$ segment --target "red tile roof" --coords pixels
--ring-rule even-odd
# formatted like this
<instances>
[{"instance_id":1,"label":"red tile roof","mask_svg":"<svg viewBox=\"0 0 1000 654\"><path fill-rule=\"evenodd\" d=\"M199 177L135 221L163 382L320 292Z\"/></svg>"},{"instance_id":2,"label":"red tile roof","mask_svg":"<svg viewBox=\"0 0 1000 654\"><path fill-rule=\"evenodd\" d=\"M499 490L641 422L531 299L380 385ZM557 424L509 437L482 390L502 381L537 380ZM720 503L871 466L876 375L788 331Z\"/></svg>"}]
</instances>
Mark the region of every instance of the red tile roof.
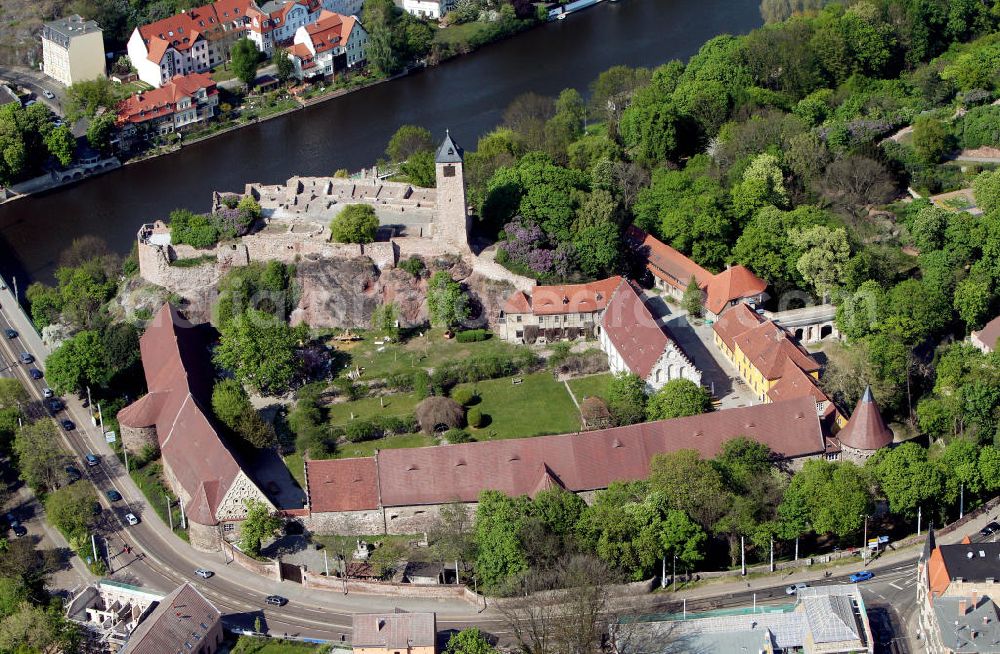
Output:
<instances>
[{"instance_id":1,"label":"red tile roof","mask_svg":"<svg viewBox=\"0 0 1000 654\"><path fill-rule=\"evenodd\" d=\"M409 650L413 648L434 648L436 643L436 616L433 612L413 613L396 610L397 612L385 614L355 614L352 619L352 644L355 649L369 648L387 651Z\"/></svg>"},{"instance_id":2,"label":"red tile roof","mask_svg":"<svg viewBox=\"0 0 1000 654\"><path fill-rule=\"evenodd\" d=\"M707 286L707 297L706 306L712 313L717 314L721 313L728 303L734 300L756 296L764 292L767 287L767 283L756 276L744 266L736 265L725 270L712 277Z\"/></svg>"},{"instance_id":3,"label":"red tile roof","mask_svg":"<svg viewBox=\"0 0 1000 654\"><path fill-rule=\"evenodd\" d=\"M187 582L161 600L130 636L121 654L162 654L170 652L198 651L221 618L221 612L192 585Z\"/></svg>"},{"instance_id":4,"label":"red tile roof","mask_svg":"<svg viewBox=\"0 0 1000 654\"><path fill-rule=\"evenodd\" d=\"M576 313L589 313L601 311L605 309L622 280L619 275L602 280L583 284L552 286L536 286L532 291L530 302L531 312L535 315L550 315ZM515 293L509 301L517 302Z\"/></svg>"},{"instance_id":5,"label":"red tile roof","mask_svg":"<svg viewBox=\"0 0 1000 654\"><path fill-rule=\"evenodd\" d=\"M159 88L133 95L121 103L117 110L117 119L120 125L128 122L136 124L173 114L179 101L186 97L192 97L203 88L209 95L217 93L216 84L208 73L196 73L187 75L175 76L168 82Z\"/></svg>"},{"instance_id":6,"label":"red tile roof","mask_svg":"<svg viewBox=\"0 0 1000 654\"><path fill-rule=\"evenodd\" d=\"M216 516L219 503L239 473L241 468L234 455L223 442L208 418L212 379L207 348L196 327L180 316L173 306L165 304L151 321L140 340L141 355L149 394L157 396L155 400L141 399L117 414L125 425L146 426L155 425L163 459L191 499L185 509L188 519L200 524L213 525L218 523ZM152 415L153 407L159 409Z\"/></svg>"},{"instance_id":7,"label":"red tile roof","mask_svg":"<svg viewBox=\"0 0 1000 654\"><path fill-rule=\"evenodd\" d=\"M998 316L984 326L982 330L972 332L972 336L984 345L989 351L993 351L997 350L997 342L1000 337L1000 316Z\"/></svg>"},{"instance_id":8,"label":"red tile roof","mask_svg":"<svg viewBox=\"0 0 1000 654\"><path fill-rule=\"evenodd\" d=\"M753 366L768 380L777 380L783 372L786 360L790 359L800 368L806 372L818 371L821 367L813 358L792 340L785 330L772 321L767 321L736 336L734 341Z\"/></svg>"},{"instance_id":9,"label":"red tile roof","mask_svg":"<svg viewBox=\"0 0 1000 654\"><path fill-rule=\"evenodd\" d=\"M527 314L531 313L531 300L523 291L517 290L507 300L503 307L503 312L510 314Z\"/></svg>"},{"instance_id":10,"label":"red tile roof","mask_svg":"<svg viewBox=\"0 0 1000 654\"><path fill-rule=\"evenodd\" d=\"M647 378L671 340L644 303L642 298L633 285L626 281L619 285L603 317L603 327L608 338L621 356L629 370L643 379Z\"/></svg>"},{"instance_id":11,"label":"red tile roof","mask_svg":"<svg viewBox=\"0 0 1000 654\"><path fill-rule=\"evenodd\" d=\"M723 313L719 319L713 325L713 330L731 351L735 349L735 337L761 324L765 319L747 306L742 303Z\"/></svg>"},{"instance_id":12,"label":"red tile roof","mask_svg":"<svg viewBox=\"0 0 1000 654\"><path fill-rule=\"evenodd\" d=\"M646 258L648 270L654 275L677 289L682 290L686 289L692 277L696 279L700 287L705 288L713 277L711 273L677 250L653 237L634 225L628 228L627 234L638 254Z\"/></svg>"},{"instance_id":13,"label":"red tile roof","mask_svg":"<svg viewBox=\"0 0 1000 654\"><path fill-rule=\"evenodd\" d=\"M514 495L530 495L547 486L546 474L567 489L576 492L606 488L611 482L646 479L652 456L691 447L707 459L716 455L725 441L743 435L765 444L780 458L789 459L824 453L825 444L813 400L805 397L794 400L726 410L695 416L580 433L419 448L382 450L377 455L378 492L383 506L402 506L476 501L481 491L491 489ZM336 504L342 510L359 510L373 506L373 491L369 485L369 497L359 497L351 488L351 475L335 475L346 460L312 461L308 481L310 496L325 492L329 498L341 492L352 501ZM318 489L324 470L330 468L344 488Z\"/></svg>"},{"instance_id":14,"label":"red tile roof","mask_svg":"<svg viewBox=\"0 0 1000 654\"><path fill-rule=\"evenodd\" d=\"M780 379L768 390L767 395L771 401L775 402L802 397L812 397L819 407L822 407L821 417L826 421L831 418L835 419L838 413L835 405L819 386L815 378L803 371L790 359L786 361L783 373ZM827 427L831 426L825 422Z\"/></svg>"},{"instance_id":15,"label":"red tile roof","mask_svg":"<svg viewBox=\"0 0 1000 654\"><path fill-rule=\"evenodd\" d=\"M872 451L888 446L893 442L893 433L886 425L880 413L879 408L873 397L870 386L868 386L847 423L837 434L837 438L843 445L857 450Z\"/></svg>"},{"instance_id":16,"label":"red tile roof","mask_svg":"<svg viewBox=\"0 0 1000 654\"><path fill-rule=\"evenodd\" d=\"M173 47L179 51L187 50L195 43L199 35L209 40L214 40L225 34L223 24L245 17L248 10L254 6L254 0L217 0L219 1L198 7L137 28L147 45L149 60L159 63L167 47Z\"/></svg>"},{"instance_id":17,"label":"red tile roof","mask_svg":"<svg viewBox=\"0 0 1000 654\"><path fill-rule=\"evenodd\" d=\"M355 510L370 510L378 508L378 491L377 470L374 457L336 460L310 460L306 462L306 474L308 479L309 501L310 510L316 512L333 512Z\"/></svg>"},{"instance_id":18,"label":"red tile roof","mask_svg":"<svg viewBox=\"0 0 1000 654\"><path fill-rule=\"evenodd\" d=\"M313 44L315 51L319 53L339 47L346 47L352 30L357 20L352 16L346 16L323 10L316 21L305 28Z\"/></svg>"}]
</instances>

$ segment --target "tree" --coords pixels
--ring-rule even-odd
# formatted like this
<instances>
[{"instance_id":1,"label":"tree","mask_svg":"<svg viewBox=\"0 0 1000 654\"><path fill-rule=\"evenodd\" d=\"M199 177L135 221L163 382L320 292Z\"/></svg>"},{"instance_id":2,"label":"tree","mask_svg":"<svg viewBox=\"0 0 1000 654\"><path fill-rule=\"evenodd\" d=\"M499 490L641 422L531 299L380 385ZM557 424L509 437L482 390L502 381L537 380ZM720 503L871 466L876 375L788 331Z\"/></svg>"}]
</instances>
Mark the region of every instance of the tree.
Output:
<instances>
[{"instance_id":1,"label":"tree","mask_svg":"<svg viewBox=\"0 0 1000 654\"><path fill-rule=\"evenodd\" d=\"M287 51L283 48L277 48L273 57L273 62L276 67L276 75L278 80L283 83L287 81L294 73L294 63L289 56Z\"/></svg>"},{"instance_id":2,"label":"tree","mask_svg":"<svg viewBox=\"0 0 1000 654\"><path fill-rule=\"evenodd\" d=\"M619 118L628 106L632 96L637 90L648 84L651 78L651 71L645 68L634 68L618 65L610 68L600 74L590 85L590 103L593 114L597 117L603 117L607 122L610 134L616 134Z\"/></svg>"},{"instance_id":3,"label":"tree","mask_svg":"<svg viewBox=\"0 0 1000 654\"><path fill-rule=\"evenodd\" d=\"M247 411L254 410L248 395L240 383L236 379L230 378L219 381L214 385L211 398L213 413L217 419L230 429L235 430L240 419Z\"/></svg>"},{"instance_id":4,"label":"tree","mask_svg":"<svg viewBox=\"0 0 1000 654\"><path fill-rule=\"evenodd\" d=\"M619 426L634 424L643 421L645 415L647 400L645 392L645 382L636 375L625 372L621 372L612 377L608 390L608 406L613 422Z\"/></svg>"},{"instance_id":5,"label":"tree","mask_svg":"<svg viewBox=\"0 0 1000 654\"><path fill-rule=\"evenodd\" d=\"M938 119L928 116L921 116L916 119L913 128L913 147L918 157L925 163L931 165L939 163L954 147L953 138L944 124Z\"/></svg>"},{"instance_id":6,"label":"tree","mask_svg":"<svg viewBox=\"0 0 1000 654\"><path fill-rule=\"evenodd\" d=\"M730 496L730 490L725 486L722 476L710 461L702 460L696 450L684 449L673 452L654 456L651 461L649 482L650 488L663 494L669 507L684 512L705 528L710 528L725 512Z\"/></svg>"},{"instance_id":7,"label":"tree","mask_svg":"<svg viewBox=\"0 0 1000 654\"><path fill-rule=\"evenodd\" d=\"M692 276L685 290L682 300L682 307L691 315L695 317L701 317L703 309L703 294L700 286L694 276Z\"/></svg>"},{"instance_id":8,"label":"tree","mask_svg":"<svg viewBox=\"0 0 1000 654\"><path fill-rule=\"evenodd\" d=\"M111 371L106 368L104 356L104 345L97 331L84 330L62 343L46 360L46 378L49 385L60 394L69 394L77 392L89 386L102 386L109 381Z\"/></svg>"},{"instance_id":9,"label":"tree","mask_svg":"<svg viewBox=\"0 0 1000 654\"><path fill-rule=\"evenodd\" d=\"M260 557L260 551L263 540L274 535L281 526L281 520L276 514L272 514L266 504L254 499L248 499L244 501L248 513L241 525L239 546L242 551L252 557Z\"/></svg>"},{"instance_id":10,"label":"tree","mask_svg":"<svg viewBox=\"0 0 1000 654\"><path fill-rule=\"evenodd\" d=\"M263 393L282 393L287 390L298 371L298 361L295 351L298 339L294 330L284 323L278 321L268 314L254 309L249 309L220 326L221 338L215 357L217 363L233 372L237 380L245 386L249 386Z\"/></svg>"},{"instance_id":11,"label":"tree","mask_svg":"<svg viewBox=\"0 0 1000 654\"><path fill-rule=\"evenodd\" d=\"M187 244L197 248L208 248L214 246L219 240L220 234L218 226L212 219L210 215L196 214L186 209L176 209L169 214L169 224L171 232L171 242L177 244Z\"/></svg>"},{"instance_id":12,"label":"tree","mask_svg":"<svg viewBox=\"0 0 1000 654\"><path fill-rule=\"evenodd\" d=\"M232 70L238 79L248 86L252 86L256 78L260 58L260 54L255 43L247 37L239 38L232 46L230 56Z\"/></svg>"},{"instance_id":13,"label":"tree","mask_svg":"<svg viewBox=\"0 0 1000 654\"><path fill-rule=\"evenodd\" d=\"M51 421L43 419L33 423L29 423L18 429L14 438L13 451L17 459L20 478L36 492L53 491L57 489L63 476L66 457L58 441L58 436L54 425Z\"/></svg>"},{"instance_id":14,"label":"tree","mask_svg":"<svg viewBox=\"0 0 1000 654\"><path fill-rule=\"evenodd\" d=\"M475 567L480 582L484 589L494 591L500 588L510 579L527 570L528 564L518 536L524 516L524 500L511 498L498 491L487 490L480 493L474 524L474 530L477 553Z\"/></svg>"},{"instance_id":15,"label":"tree","mask_svg":"<svg viewBox=\"0 0 1000 654\"><path fill-rule=\"evenodd\" d=\"M438 271L430 279L427 295L428 309L432 325L449 329L457 326L469 317L471 310L468 297L459 283L453 280L447 271Z\"/></svg>"},{"instance_id":16,"label":"tree","mask_svg":"<svg viewBox=\"0 0 1000 654\"><path fill-rule=\"evenodd\" d=\"M687 379L680 378L669 381L659 390L650 396L646 409L647 420L661 420L696 415L710 411L712 407L711 398L707 390Z\"/></svg>"},{"instance_id":17,"label":"tree","mask_svg":"<svg viewBox=\"0 0 1000 654\"><path fill-rule=\"evenodd\" d=\"M432 188L436 186L436 171L435 156L432 151L422 151L413 154L404 162L400 166L400 170L410 183L416 186L427 188Z\"/></svg>"},{"instance_id":18,"label":"tree","mask_svg":"<svg viewBox=\"0 0 1000 654\"><path fill-rule=\"evenodd\" d=\"M76 140L73 136L68 126L64 125L53 129L45 136L45 144L51 155L57 159L62 166L67 166L73 161L76 145Z\"/></svg>"},{"instance_id":19,"label":"tree","mask_svg":"<svg viewBox=\"0 0 1000 654\"><path fill-rule=\"evenodd\" d=\"M405 161L415 154L421 152L434 152L434 141L431 132L423 127L408 124L400 126L391 138L386 149L386 154L391 162L398 163Z\"/></svg>"},{"instance_id":20,"label":"tree","mask_svg":"<svg viewBox=\"0 0 1000 654\"><path fill-rule=\"evenodd\" d=\"M973 182L973 191L978 207L982 209L984 213L989 214L1000 209L1000 171L984 171L977 176Z\"/></svg>"},{"instance_id":21,"label":"tree","mask_svg":"<svg viewBox=\"0 0 1000 654\"><path fill-rule=\"evenodd\" d=\"M45 498L45 513L47 518L70 540L82 541L87 538L95 523L94 507L97 503L97 498L91 486L83 483L76 483L51 492Z\"/></svg>"},{"instance_id":22,"label":"tree","mask_svg":"<svg viewBox=\"0 0 1000 654\"><path fill-rule=\"evenodd\" d=\"M731 192L734 212L743 219L748 219L760 208L767 205L782 207L787 203L787 195L784 187L783 176L777 157L769 153L764 153L755 156L745 170L741 181L734 185Z\"/></svg>"},{"instance_id":23,"label":"tree","mask_svg":"<svg viewBox=\"0 0 1000 654\"><path fill-rule=\"evenodd\" d=\"M622 250L620 230L617 221L618 203L609 191L595 188L584 201L577 212L577 218L573 225L573 233L572 241L576 249L578 262L582 271L588 276L595 277L609 272L615 268Z\"/></svg>"},{"instance_id":24,"label":"tree","mask_svg":"<svg viewBox=\"0 0 1000 654\"><path fill-rule=\"evenodd\" d=\"M423 399L416 407L415 415L424 433L430 434L440 430L441 425L450 430L464 426L465 414L464 408L455 400L445 397L434 396Z\"/></svg>"},{"instance_id":25,"label":"tree","mask_svg":"<svg viewBox=\"0 0 1000 654\"><path fill-rule=\"evenodd\" d=\"M886 202L892 197L896 189L894 178L881 163L861 155L847 155L837 159L827 166L818 185L822 195L856 219L867 213L868 207Z\"/></svg>"},{"instance_id":26,"label":"tree","mask_svg":"<svg viewBox=\"0 0 1000 654\"><path fill-rule=\"evenodd\" d=\"M334 241L345 243L370 243L374 241L379 225L379 221L373 206L365 204L351 204L342 209L334 218L330 224L331 236Z\"/></svg>"},{"instance_id":27,"label":"tree","mask_svg":"<svg viewBox=\"0 0 1000 654\"><path fill-rule=\"evenodd\" d=\"M819 225L803 230L795 229L788 234L790 244L803 252L796 263L796 267L804 280L813 286L825 299L832 291L843 283L844 275L844 267L850 255L850 246L848 242L846 230L842 228L834 229Z\"/></svg>"},{"instance_id":28,"label":"tree","mask_svg":"<svg viewBox=\"0 0 1000 654\"><path fill-rule=\"evenodd\" d=\"M22 403L27 401L29 396L23 385L17 379L11 378L0 378L0 408L12 408L19 407Z\"/></svg>"},{"instance_id":29,"label":"tree","mask_svg":"<svg viewBox=\"0 0 1000 654\"><path fill-rule=\"evenodd\" d=\"M797 527L792 529L796 536L805 533L807 528L818 534L833 534L842 538L852 535L862 528L862 515L871 512L872 500L868 487L868 480L862 469L848 462L835 463L820 459L805 462L803 469L793 475L778 508L778 513L782 520L788 522L796 521L797 506L801 506L803 511Z\"/></svg>"},{"instance_id":30,"label":"tree","mask_svg":"<svg viewBox=\"0 0 1000 654\"><path fill-rule=\"evenodd\" d=\"M100 109L113 112L116 103L114 85L112 81L106 77L101 76L91 80L77 82L67 87L66 115L70 122L75 122L82 118L94 118Z\"/></svg>"},{"instance_id":31,"label":"tree","mask_svg":"<svg viewBox=\"0 0 1000 654\"><path fill-rule=\"evenodd\" d=\"M472 560L475 555L475 545L473 529L473 517L470 513L466 504L457 503L443 505L440 509L436 518L432 523L428 531L428 539L435 555L442 561L455 561L461 564Z\"/></svg>"},{"instance_id":32,"label":"tree","mask_svg":"<svg viewBox=\"0 0 1000 654\"><path fill-rule=\"evenodd\" d=\"M114 111L107 111L91 119L86 134L87 142L92 148L106 154L110 151L111 137L116 127L116 115Z\"/></svg>"},{"instance_id":33,"label":"tree","mask_svg":"<svg viewBox=\"0 0 1000 654\"><path fill-rule=\"evenodd\" d=\"M975 275L967 278L958 283L954 292L953 306L970 331L982 327L989 314L991 300L993 295L990 282L981 275Z\"/></svg>"},{"instance_id":34,"label":"tree","mask_svg":"<svg viewBox=\"0 0 1000 654\"><path fill-rule=\"evenodd\" d=\"M484 635L480 632L478 628L473 627L464 629L451 635L448 641L444 654L496 654L497 650L491 645Z\"/></svg>"},{"instance_id":35,"label":"tree","mask_svg":"<svg viewBox=\"0 0 1000 654\"><path fill-rule=\"evenodd\" d=\"M928 460L926 450L914 442L909 442L892 449L879 451L867 461L865 467L871 470L889 504L890 510L909 519L916 516L918 507L925 506L929 509L943 498L945 480L941 470L935 463Z\"/></svg>"}]
</instances>

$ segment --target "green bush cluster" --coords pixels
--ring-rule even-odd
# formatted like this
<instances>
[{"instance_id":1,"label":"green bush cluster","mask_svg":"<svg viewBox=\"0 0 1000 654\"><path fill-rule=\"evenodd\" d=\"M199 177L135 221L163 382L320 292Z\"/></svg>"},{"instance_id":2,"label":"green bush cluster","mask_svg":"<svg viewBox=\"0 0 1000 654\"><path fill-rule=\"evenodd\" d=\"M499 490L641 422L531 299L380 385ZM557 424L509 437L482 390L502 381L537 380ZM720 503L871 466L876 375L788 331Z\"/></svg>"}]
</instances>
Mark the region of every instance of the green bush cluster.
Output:
<instances>
[{"instance_id":1,"label":"green bush cluster","mask_svg":"<svg viewBox=\"0 0 1000 654\"><path fill-rule=\"evenodd\" d=\"M484 420L484 415L480 407L471 407L467 413L467 424L473 428L479 428L483 426Z\"/></svg>"},{"instance_id":2,"label":"green bush cluster","mask_svg":"<svg viewBox=\"0 0 1000 654\"><path fill-rule=\"evenodd\" d=\"M475 403L475 402L479 397L475 389L465 387L452 389L451 398L463 406L468 406Z\"/></svg>"},{"instance_id":3,"label":"green bush cluster","mask_svg":"<svg viewBox=\"0 0 1000 654\"><path fill-rule=\"evenodd\" d=\"M533 371L539 367L540 361L531 350L523 349L510 354L497 354L481 355L458 361L449 362L435 369L430 380L435 394L445 395L448 390L461 383L469 383L508 376L520 373Z\"/></svg>"},{"instance_id":4,"label":"green bush cluster","mask_svg":"<svg viewBox=\"0 0 1000 654\"><path fill-rule=\"evenodd\" d=\"M385 415L375 417L369 420L358 420L350 422L345 429L344 436L349 442L356 443L373 440L387 436L407 434L419 431L419 426L415 417L411 415L405 416L389 416Z\"/></svg>"},{"instance_id":5,"label":"green bush cluster","mask_svg":"<svg viewBox=\"0 0 1000 654\"><path fill-rule=\"evenodd\" d=\"M473 442L475 440L466 430L455 428L446 431L443 435L444 439L450 444L456 444Z\"/></svg>"},{"instance_id":6,"label":"green bush cluster","mask_svg":"<svg viewBox=\"0 0 1000 654\"><path fill-rule=\"evenodd\" d=\"M472 329L459 332L456 335L457 342L464 343L485 341L491 337L491 333L487 330L483 329Z\"/></svg>"}]
</instances>

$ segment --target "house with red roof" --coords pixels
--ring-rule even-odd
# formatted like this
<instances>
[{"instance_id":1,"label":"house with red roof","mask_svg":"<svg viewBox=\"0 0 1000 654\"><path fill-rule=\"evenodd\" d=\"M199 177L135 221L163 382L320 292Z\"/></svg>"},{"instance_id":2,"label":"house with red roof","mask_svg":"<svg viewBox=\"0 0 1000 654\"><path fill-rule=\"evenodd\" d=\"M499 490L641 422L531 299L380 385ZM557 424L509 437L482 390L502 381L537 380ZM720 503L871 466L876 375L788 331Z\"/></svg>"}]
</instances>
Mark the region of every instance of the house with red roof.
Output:
<instances>
[{"instance_id":1,"label":"house with red roof","mask_svg":"<svg viewBox=\"0 0 1000 654\"><path fill-rule=\"evenodd\" d=\"M270 56L275 47L290 44L296 32L299 28L312 23L318 18L322 7L319 0L270 0L249 10L248 36L257 46L258 50Z\"/></svg>"},{"instance_id":2,"label":"house with red roof","mask_svg":"<svg viewBox=\"0 0 1000 654\"><path fill-rule=\"evenodd\" d=\"M292 45L286 49L293 63L295 76L301 79L320 76L329 76L341 71L363 65L367 55L368 35L358 18L352 15L345 15L323 10L315 22L299 28L295 33Z\"/></svg>"},{"instance_id":3,"label":"house with red roof","mask_svg":"<svg viewBox=\"0 0 1000 654\"><path fill-rule=\"evenodd\" d=\"M152 132L163 134L181 130L214 118L218 101L218 92L215 81L207 73L194 73L174 77L159 88L135 94L124 101L117 107L117 122L126 135L131 127L133 132Z\"/></svg>"},{"instance_id":4,"label":"house with red roof","mask_svg":"<svg viewBox=\"0 0 1000 654\"><path fill-rule=\"evenodd\" d=\"M623 280L618 276L583 284L572 284L534 287L530 294L518 290L510 296L502 308L498 319L497 332L501 338L510 342L526 344L544 343L581 338L594 338L598 336L601 317L615 291Z\"/></svg>"},{"instance_id":5,"label":"house with red roof","mask_svg":"<svg viewBox=\"0 0 1000 654\"><path fill-rule=\"evenodd\" d=\"M624 372L635 374L646 382L647 390L654 392L673 379L687 379L697 384L701 384L701 373L691 360L648 308L636 287L630 281L624 280L619 285L602 317L598 333L600 344L608 357L610 370L615 373Z\"/></svg>"}]
</instances>

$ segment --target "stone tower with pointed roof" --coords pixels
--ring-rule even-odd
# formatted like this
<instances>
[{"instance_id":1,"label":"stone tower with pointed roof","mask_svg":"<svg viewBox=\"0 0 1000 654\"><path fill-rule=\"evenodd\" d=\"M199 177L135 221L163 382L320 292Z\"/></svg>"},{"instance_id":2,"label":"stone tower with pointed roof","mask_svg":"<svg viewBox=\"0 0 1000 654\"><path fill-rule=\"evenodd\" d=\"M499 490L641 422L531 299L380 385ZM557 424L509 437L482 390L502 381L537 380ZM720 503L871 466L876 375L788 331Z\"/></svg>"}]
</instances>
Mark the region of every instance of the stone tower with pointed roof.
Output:
<instances>
[{"instance_id":1,"label":"stone tower with pointed roof","mask_svg":"<svg viewBox=\"0 0 1000 654\"><path fill-rule=\"evenodd\" d=\"M863 461L880 449L889 446L893 441L893 432L886 426L869 384L846 425L836 435L841 444L844 454L849 458Z\"/></svg>"},{"instance_id":2,"label":"stone tower with pointed roof","mask_svg":"<svg viewBox=\"0 0 1000 654\"><path fill-rule=\"evenodd\" d=\"M446 135L436 154L435 163L436 169L437 205L434 226L434 238L445 244L456 254L466 254L471 252L468 242L469 219L466 201L466 189L464 179L463 149L455 143L447 131Z\"/></svg>"}]
</instances>

